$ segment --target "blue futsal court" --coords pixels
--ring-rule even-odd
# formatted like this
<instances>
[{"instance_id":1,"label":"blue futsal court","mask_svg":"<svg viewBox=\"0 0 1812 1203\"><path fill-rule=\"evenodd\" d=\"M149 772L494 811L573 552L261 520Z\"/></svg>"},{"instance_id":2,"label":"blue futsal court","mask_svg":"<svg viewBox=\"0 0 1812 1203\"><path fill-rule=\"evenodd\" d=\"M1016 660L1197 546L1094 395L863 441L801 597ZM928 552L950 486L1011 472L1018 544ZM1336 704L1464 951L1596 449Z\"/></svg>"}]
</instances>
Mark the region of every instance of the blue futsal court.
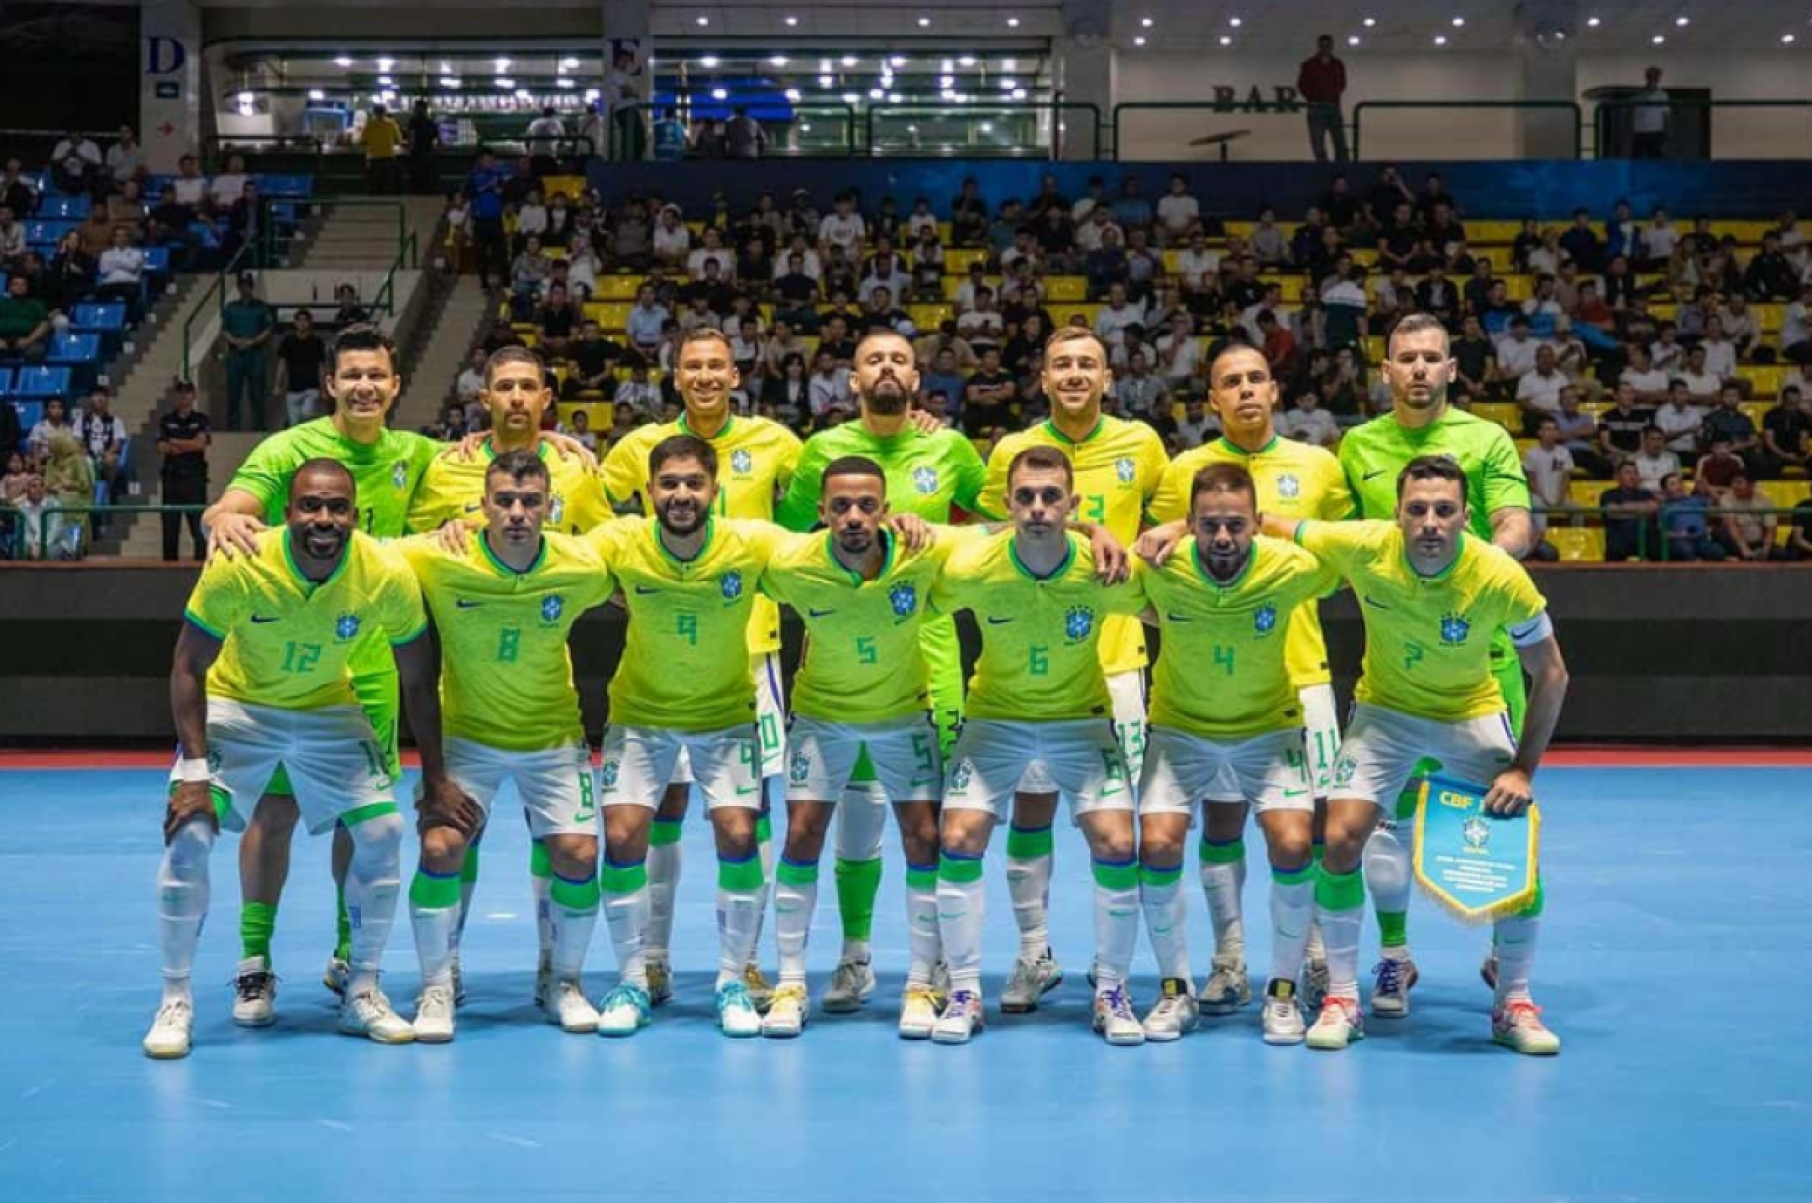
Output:
<instances>
[{"instance_id":1,"label":"blue futsal court","mask_svg":"<svg viewBox=\"0 0 1812 1203\"><path fill-rule=\"evenodd\" d=\"M297 1199L1026 1199L1771 1199L1812 1197L1812 1046L1796 1026L1812 982L1808 768L1550 768L1541 775L1548 901L1534 991L1566 1048L1558 1059L1523 1058L1488 1044L1488 994L1476 975L1487 934L1461 928L1418 898L1410 934L1423 975L1407 1022L1370 1022L1367 1039L1343 1055L1263 1046L1256 1004L1175 1044L1113 1049L1087 1033L1089 919L1086 850L1074 830L1059 830L1051 929L1069 979L1036 1015L1003 1021L992 1008L1017 946L996 844L989 876L989 1030L968 1048L900 1042L893 1031L905 957L901 861L891 848L875 934L881 991L860 1016L815 1017L799 1041L726 1041L712 1026L713 862L706 824L689 822L674 948L679 997L628 1042L561 1034L529 1002L534 952L524 829L500 802L464 949L469 998L453 1045L386 1047L335 1035L332 1001L316 980L333 931L326 839L299 842L274 952L282 983L277 1027L248 1032L229 1020L238 899L235 839L216 847L213 906L198 962L195 1051L185 1062L150 1062L138 1049L159 997L154 894L164 773L153 769L0 770L0 960L8 976L0 1057L0 1200ZM1267 941L1260 837L1249 833L1248 958L1262 974ZM406 910L391 941L387 991L411 1015L417 975ZM813 934L814 997L837 956L835 894L824 889ZM600 922L587 981L595 997L615 978L610 947ZM1207 915L1195 890L1190 914L1197 974L1209 965ZM1141 1014L1157 984L1143 935L1134 977ZM761 958L774 964L771 915Z\"/></svg>"}]
</instances>

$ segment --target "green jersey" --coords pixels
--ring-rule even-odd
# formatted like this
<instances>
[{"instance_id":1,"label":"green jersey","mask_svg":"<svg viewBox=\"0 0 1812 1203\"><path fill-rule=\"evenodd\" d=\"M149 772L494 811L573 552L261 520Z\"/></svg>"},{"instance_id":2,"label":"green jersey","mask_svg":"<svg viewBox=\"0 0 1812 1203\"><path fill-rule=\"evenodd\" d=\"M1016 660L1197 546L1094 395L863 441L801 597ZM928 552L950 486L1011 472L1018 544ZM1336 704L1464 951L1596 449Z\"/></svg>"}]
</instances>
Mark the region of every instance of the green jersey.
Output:
<instances>
[{"instance_id":1,"label":"green jersey","mask_svg":"<svg viewBox=\"0 0 1812 1203\"><path fill-rule=\"evenodd\" d=\"M876 436L855 420L813 435L805 443L785 496L776 511L776 520L788 529L807 532L817 524L823 471L831 462L846 456L864 456L877 462L886 474L887 497L892 511L911 513L933 523L948 523L952 503L974 513L986 479L986 469L974 446L960 433L948 428L929 435L910 429L891 437Z\"/></svg>"},{"instance_id":2,"label":"green jersey","mask_svg":"<svg viewBox=\"0 0 1812 1203\"><path fill-rule=\"evenodd\" d=\"M407 533L407 517L412 496L431 462L445 447L421 435L386 428L374 444L360 444L343 435L330 417L322 417L273 435L256 445L228 486L251 494L264 507L264 520L273 527L282 523L291 477L302 463L315 458L327 458L348 467L357 487L358 529L377 538L398 538Z\"/></svg>"},{"instance_id":3,"label":"green jersey","mask_svg":"<svg viewBox=\"0 0 1812 1203\"><path fill-rule=\"evenodd\" d=\"M1405 428L1389 413L1347 431L1338 448L1339 459L1363 519L1392 520L1396 513L1396 478L1409 461L1419 456L1443 454L1453 457L1467 474L1471 532L1489 542L1493 535L1490 515L1497 510L1532 507L1527 480L1511 435L1502 426L1449 406L1435 421L1420 429Z\"/></svg>"}]
</instances>

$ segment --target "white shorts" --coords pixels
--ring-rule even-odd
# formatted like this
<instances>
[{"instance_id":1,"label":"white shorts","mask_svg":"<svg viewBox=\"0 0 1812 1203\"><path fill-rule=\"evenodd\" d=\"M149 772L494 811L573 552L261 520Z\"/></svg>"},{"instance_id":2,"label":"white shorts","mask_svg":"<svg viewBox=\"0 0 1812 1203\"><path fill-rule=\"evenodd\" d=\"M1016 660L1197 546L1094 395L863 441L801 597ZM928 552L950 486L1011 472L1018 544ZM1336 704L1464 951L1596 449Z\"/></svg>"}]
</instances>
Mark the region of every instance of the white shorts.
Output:
<instances>
[{"instance_id":1,"label":"white shorts","mask_svg":"<svg viewBox=\"0 0 1812 1203\"><path fill-rule=\"evenodd\" d=\"M1274 810L1313 811L1312 783L1305 764L1301 728L1290 728L1235 741L1218 741L1163 727L1152 727L1138 795L1140 814L1183 814L1193 818L1198 801L1214 804L1250 802L1259 814Z\"/></svg>"},{"instance_id":2,"label":"white shorts","mask_svg":"<svg viewBox=\"0 0 1812 1203\"><path fill-rule=\"evenodd\" d=\"M446 766L451 777L490 815L493 801L506 782L513 782L535 839L565 834L598 836L599 828L589 750L584 742L544 749L524 751L499 749L480 742L450 737L445 740Z\"/></svg>"},{"instance_id":3,"label":"white shorts","mask_svg":"<svg viewBox=\"0 0 1812 1203\"><path fill-rule=\"evenodd\" d=\"M1030 768L1041 767L1052 790L1061 792L1070 804L1072 820L1092 811L1133 811L1133 792L1113 723L1099 719L1047 721L1042 722L972 719L965 721L952 755L943 804L945 808L987 810L1004 820L1008 815L1012 797Z\"/></svg>"},{"instance_id":4,"label":"white shorts","mask_svg":"<svg viewBox=\"0 0 1812 1203\"><path fill-rule=\"evenodd\" d=\"M653 728L612 725L607 729L601 751L600 792L602 806L634 805L656 810L682 756L689 761L696 784L705 797L709 810L724 806L759 809L762 797L756 729L752 724L707 732L685 732Z\"/></svg>"},{"instance_id":5,"label":"white shorts","mask_svg":"<svg viewBox=\"0 0 1812 1203\"><path fill-rule=\"evenodd\" d=\"M867 751L883 797L896 802L937 801L942 793L942 768L936 728L927 716L872 723L841 723L795 715L786 734L789 751L786 790L787 801L839 802L863 750Z\"/></svg>"},{"instance_id":6,"label":"white shorts","mask_svg":"<svg viewBox=\"0 0 1812 1203\"><path fill-rule=\"evenodd\" d=\"M1129 781L1140 781L1147 746L1147 701L1145 676L1142 669L1106 676L1106 682L1110 694L1115 732L1127 766ZM1030 793L1049 793L1058 791L1041 766L1034 766L1027 771L1019 786L1020 791Z\"/></svg>"},{"instance_id":7,"label":"white shorts","mask_svg":"<svg viewBox=\"0 0 1812 1203\"><path fill-rule=\"evenodd\" d=\"M1513 762L1517 746L1506 711L1454 723L1421 718L1377 706L1355 704L1344 743L1336 760L1330 797L1374 802L1391 815L1398 795L1410 780L1417 763L1425 758L1435 761L1447 777L1487 786Z\"/></svg>"},{"instance_id":8,"label":"white shorts","mask_svg":"<svg viewBox=\"0 0 1812 1203\"><path fill-rule=\"evenodd\" d=\"M1334 763L1341 744L1341 736L1334 691L1331 683L1303 686L1298 692L1303 717L1304 743L1314 795L1317 799L1326 800L1332 779Z\"/></svg>"},{"instance_id":9,"label":"white shorts","mask_svg":"<svg viewBox=\"0 0 1812 1203\"><path fill-rule=\"evenodd\" d=\"M229 796L231 809L221 820L227 830L241 830L278 765L285 766L302 819L311 835L330 829L341 816L373 805L394 805L394 783L387 766L386 757L363 710L355 705L332 706L313 710L291 710L211 697L206 705L210 771Z\"/></svg>"},{"instance_id":10,"label":"white shorts","mask_svg":"<svg viewBox=\"0 0 1812 1203\"><path fill-rule=\"evenodd\" d=\"M784 768L786 743L786 716L783 677L778 653L769 653L751 659L751 674L755 688L757 729L760 741L761 775L763 779L779 776ZM691 784L695 781L688 757L683 752L671 782L675 784Z\"/></svg>"}]
</instances>

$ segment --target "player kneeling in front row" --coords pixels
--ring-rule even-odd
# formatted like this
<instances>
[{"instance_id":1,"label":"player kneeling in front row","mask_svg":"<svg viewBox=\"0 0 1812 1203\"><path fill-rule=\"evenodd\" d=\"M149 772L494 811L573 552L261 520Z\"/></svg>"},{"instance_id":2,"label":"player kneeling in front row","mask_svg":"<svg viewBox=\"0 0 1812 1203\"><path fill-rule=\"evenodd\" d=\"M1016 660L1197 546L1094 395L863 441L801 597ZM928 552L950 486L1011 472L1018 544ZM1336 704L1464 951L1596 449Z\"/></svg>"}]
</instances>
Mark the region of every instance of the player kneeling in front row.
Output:
<instances>
[{"instance_id":1,"label":"player kneeling in front row","mask_svg":"<svg viewBox=\"0 0 1812 1203\"><path fill-rule=\"evenodd\" d=\"M1366 646L1351 725L1336 763L1328 810L1326 851L1315 889L1317 913L1328 952L1329 993L1306 1039L1312 1049L1340 1049L1363 1035L1356 980L1363 896L1360 857L1382 807L1390 806L1425 758L1450 779L1489 785L1484 806L1500 816L1522 815L1533 801L1531 780L1553 735L1569 680L1543 597L1520 563L1465 530L1469 519L1466 472L1447 456L1423 456L1410 461L1398 476L1397 522L1298 523L1295 538L1352 583L1366 627ZM1525 1054L1557 1054L1561 1041L1544 1026L1528 992L1543 897L1538 880L1534 900L1519 913L1494 923L1494 947L1498 965L1492 1020L1493 1040ZM1505 703L1490 662L1492 635L1506 629L1533 684L1520 745L1512 734Z\"/></svg>"},{"instance_id":2,"label":"player kneeling in front row","mask_svg":"<svg viewBox=\"0 0 1812 1203\"><path fill-rule=\"evenodd\" d=\"M898 819L907 867L907 916L911 956L898 1031L906 1039L929 1038L938 1014L931 976L941 956L937 895L937 802L942 786L941 757L929 706L927 670L920 639L934 580L956 537L916 551L890 528L885 473L878 463L863 456L834 459L823 471L819 510L827 530L791 540L770 562L761 588L794 609L807 627L808 644L793 687L793 717L788 731L787 834L776 882L776 932L780 955L780 984L762 1026L767 1037L798 1036L809 1011L805 951L818 889L818 866L834 809L864 752Z\"/></svg>"},{"instance_id":3,"label":"player kneeling in front row","mask_svg":"<svg viewBox=\"0 0 1812 1203\"><path fill-rule=\"evenodd\" d=\"M171 672L172 707L181 747L164 824L166 851L158 874L164 999L143 1048L151 1058L179 1058L189 1053L193 1023L191 968L209 900L208 858L221 823L243 831L249 806L280 766L286 768L309 831L319 834L341 824L354 844L345 890L351 933L350 976L338 1017L340 1031L386 1043L409 1043L414 1033L379 990L378 975L398 896L401 826L384 753L353 692L347 658L361 637L380 635L391 643L423 765L422 823L472 829L480 817L476 806L447 775L442 762L440 716L425 616L414 578L398 556L356 530L356 488L348 470L334 461L316 458L301 465L291 480L284 527L255 535L255 555L211 561L190 597Z\"/></svg>"},{"instance_id":4,"label":"player kneeling in front row","mask_svg":"<svg viewBox=\"0 0 1812 1203\"><path fill-rule=\"evenodd\" d=\"M1271 863L1272 964L1263 1017L1265 1041L1293 1045L1305 1036L1296 994L1313 910L1313 783L1305 762L1302 707L1285 658L1292 613L1335 587L1339 578L1312 555L1286 541L1260 536L1254 479L1238 464L1216 463L1199 471L1190 486L1189 513L1193 538L1182 541L1157 568L1136 564L1138 579L1151 603L1146 618L1161 627L1163 641L1154 676L1150 732L1139 792L1142 897L1146 924L1162 978L1160 997L1143 1023L1147 1039L1174 1040L1196 1027L1197 1013L1188 958L1186 892L1181 883L1184 844L1198 798L1237 839L1249 805L1256 808Z\"/></svg>"},{"instance_id":5,"label":"player kneeling in front row","mask_svg":"<svg viewBox=\"0 0 1812 1203\"><path fill-rule=\"evenodd\" d=\"M435 535L422 536L397 545L419 580L440 640L447 771L488 816L492 800L512 780L528 816L530 831L550 860L551 981L537 989L548 1018L568 1032L595 1032L598 1017L582 989L581 974L599 908L597 815L590 764L568 652L569 631L582 612L605 602L614 588L605 562L582 538L542 530L550 501L550 472L535 451L513 450L496 457L484 472L484 527L451 551ZM410 904L423 982L414 1025L417 1041L447 1042L454 1036L456 1003L452 968L461 913L461 880L475 829L439 824L421 828L421 860L410 890Z\"/></svg>"},{"instance_id":6,"label":"player kneeling in front row","mask_svg":"<svg viewBox=\"0 0 1812 1203\"><path fill-rule=\"evenodd\" d=\"M1139 927L1138 874L1133 852L1133 799L1098 652L1103 617L1143 611L1144 597L1134 586L1102 584L1088 540L1066 529L1077 500L1070 460L1053 447L1029 447L1008 468L1007 503L1014 530L966 543L952 551L932 595L942 612L970 609L982 636L982 650L970 687L966 719L954 750L944 798L938 894L940 930L951 976L952 991L932 1034L939 1043L964 1043L982 1026L981 951L984 896L982 861L991 835L1027 769L1040 765L1056 788L1069 797L1091 851L1094 872L1097 987L1092 1023L1112 1044L1141 1044L1145 1036L1128 997L1127 977Z\"/></svg>"}]
</instances>

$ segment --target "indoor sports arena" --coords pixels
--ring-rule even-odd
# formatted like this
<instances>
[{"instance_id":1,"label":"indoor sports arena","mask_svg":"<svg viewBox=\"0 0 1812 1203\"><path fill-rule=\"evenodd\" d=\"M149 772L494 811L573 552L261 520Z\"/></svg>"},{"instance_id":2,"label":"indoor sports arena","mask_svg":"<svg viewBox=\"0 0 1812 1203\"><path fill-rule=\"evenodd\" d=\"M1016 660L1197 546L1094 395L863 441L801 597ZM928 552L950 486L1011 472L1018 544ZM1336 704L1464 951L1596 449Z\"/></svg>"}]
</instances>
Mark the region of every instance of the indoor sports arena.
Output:
<instances>
[{"instance_id":1,"label":"indoor sports arena","mask_svg":"<svg viewBox=\"0 0 1812 1203\"><path fill-rule=\"evenodd\" d=\"M1812 829L1795 807L1812 781L1812 212L1808 12L1766 0L930 0L881 6L822 2L93 0L0 5L0 943L15 979L0 1056L0 1196L21 1200L766 1198L1640 1200L1807 1199L1808 1054L1790 1016L1812 981L1812 896L1790 885Z\"/></svg>"}]
</instances>

